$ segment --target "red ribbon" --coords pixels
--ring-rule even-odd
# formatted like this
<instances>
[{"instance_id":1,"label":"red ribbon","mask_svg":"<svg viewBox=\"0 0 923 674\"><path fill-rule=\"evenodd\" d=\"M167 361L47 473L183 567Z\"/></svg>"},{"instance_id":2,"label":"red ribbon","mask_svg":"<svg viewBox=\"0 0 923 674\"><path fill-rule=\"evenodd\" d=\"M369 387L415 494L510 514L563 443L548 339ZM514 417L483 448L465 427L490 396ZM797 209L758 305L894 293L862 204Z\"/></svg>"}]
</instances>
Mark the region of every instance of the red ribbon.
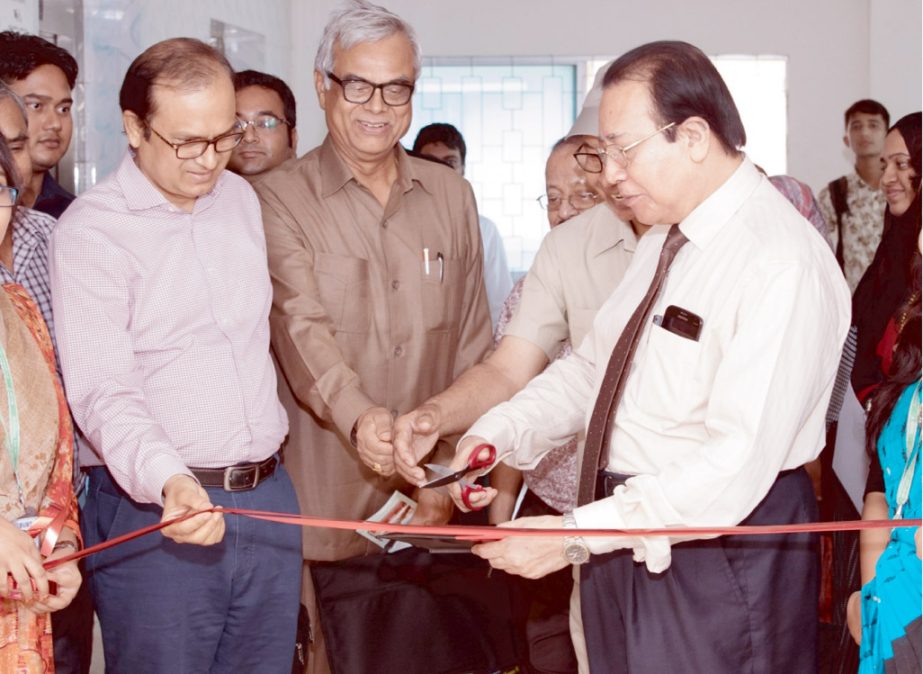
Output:
<instances>
[{"instance_id":1,"label":"red ribbon","mask_svg":"<svg viewBox=\"0 0 923 674\"><path fill-rule=\"evenodd\" d=\"M133 531L66 556L45 563L45 568L50 569L72 560L77 560L208 512L220 512L227 515L238 515L266 521L303 526L347 530L367 530L374 533L400 533L441 536L470 541L490 541L513 537L574 536L575 529L542 529L507 527L450 525L434 526L394 524L356 520L334 520L311 516L232 508L214 508L192 513ZM719 535L755 535L847 531L921 526L921 519L903 519L899 520L860 520L779 525L708 527L679 527L620 529L579 529L579 535L583 537L643 536L668 536L699 537Z\"/></svg>"}]
</instances>

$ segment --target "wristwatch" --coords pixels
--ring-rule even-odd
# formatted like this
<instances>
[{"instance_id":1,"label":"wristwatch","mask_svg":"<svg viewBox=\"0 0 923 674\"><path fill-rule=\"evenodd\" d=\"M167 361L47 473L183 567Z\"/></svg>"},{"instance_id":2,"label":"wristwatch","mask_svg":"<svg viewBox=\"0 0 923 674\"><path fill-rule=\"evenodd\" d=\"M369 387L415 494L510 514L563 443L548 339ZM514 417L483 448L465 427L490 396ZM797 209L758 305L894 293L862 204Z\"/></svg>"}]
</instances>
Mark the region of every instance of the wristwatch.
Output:
<instances>
[{"instance_id":1,"label":"wristwatch","mask_svg":"<svg viewBox=\"0 0 923 674\"><path fill-rule=\"evenodd\" d=\"M579 565L586 563L589 559L590 555L590 551L583 538L579 536L568 536L564 538L564 548L563 553L565 558L570 564ZM577 529L577 522L572 512L568 512L563 515L563 527L569 529Z\"/></svg>"}]
</instances>

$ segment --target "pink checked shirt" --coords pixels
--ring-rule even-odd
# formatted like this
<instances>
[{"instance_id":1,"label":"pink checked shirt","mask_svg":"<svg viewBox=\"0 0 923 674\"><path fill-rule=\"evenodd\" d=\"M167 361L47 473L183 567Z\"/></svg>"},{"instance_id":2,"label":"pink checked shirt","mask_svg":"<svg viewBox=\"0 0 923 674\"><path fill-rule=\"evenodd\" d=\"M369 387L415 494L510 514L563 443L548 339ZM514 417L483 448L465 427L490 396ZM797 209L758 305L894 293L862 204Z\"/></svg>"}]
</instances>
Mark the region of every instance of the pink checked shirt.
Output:
<instances>
[{"instance_id":1,"label":"pink checked shirt","mask_svg":"<svg viewBox=\"0 0 923 674\"><path fill-rule=\"evenodd\" d=\"M189 473L187 466L220 467L267 458L278 449L288 429L287 417L277 398L275 373L270 359L268 315L271 291L259 202L245 180L225 170L212 191L198 199L191 214L174 207L139 170L128 153L116 172L79 197L61 218L52 236L50 275L56 333L68 397L75 418L118 483L138 502L162 503L162 485L175 473Z\"/></svg>"}]
</instances>

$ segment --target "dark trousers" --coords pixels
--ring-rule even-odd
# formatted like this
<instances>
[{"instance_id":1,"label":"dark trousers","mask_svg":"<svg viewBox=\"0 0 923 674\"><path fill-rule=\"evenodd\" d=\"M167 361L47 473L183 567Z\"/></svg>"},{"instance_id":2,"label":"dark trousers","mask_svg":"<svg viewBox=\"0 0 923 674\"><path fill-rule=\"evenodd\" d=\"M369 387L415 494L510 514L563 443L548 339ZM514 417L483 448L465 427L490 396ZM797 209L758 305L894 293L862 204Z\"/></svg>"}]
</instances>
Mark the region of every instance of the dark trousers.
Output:
<instances>
[{"instance_id":1,"label":"dark trousers","mask_svg":"<svg viewBox=\"0 0 923 674\"><path fill-rule=\"evenodd\" d=\"M581 605L591 670L594 674L641 673L739 674L816 673L818 558L816 533L783 535L733 536L677 544L672 547L672 563L664 573L654 574L632 559L631 549L594 557L581 570ZM811 482L803 468L782 473L761 503L742 524L782 524L816 521L816 503Z\"/></svg>"},{"instance_id":2,"label":"dark trousers","mask_svg":"<svg viewBox=\"0 0 923 674\"><path fill-rule=\"evenodd\" d=\"M156 532L86 558L88 578L101 626L107 672L138 674L229 672L290 673L292 665L299 602L301 567L301 532L298 527L227 515L224 540L215 546L180 545ZM104 467L90 470L90 480L82 526L87 546L160 521L162 507L134 502L121 490ZM227 492L219 488L207 488L212 503L220 506L296 513L300 510L287 472L280 465L275 474L251 491Z\"/></svg>"}]
</instances>

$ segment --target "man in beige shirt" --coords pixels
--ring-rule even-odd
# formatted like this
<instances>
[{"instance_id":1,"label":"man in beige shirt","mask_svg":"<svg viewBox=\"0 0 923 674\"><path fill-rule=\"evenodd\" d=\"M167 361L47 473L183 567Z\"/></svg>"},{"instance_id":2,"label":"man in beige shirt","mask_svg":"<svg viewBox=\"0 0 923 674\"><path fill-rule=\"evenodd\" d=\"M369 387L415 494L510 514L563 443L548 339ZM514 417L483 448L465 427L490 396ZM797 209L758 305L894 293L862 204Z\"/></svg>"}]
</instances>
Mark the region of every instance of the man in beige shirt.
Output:
<instances>
[{"instance_id":1,"label":"man in beige shirt","mask_svg":"<svg viewBox=\"0 0 923 674\"><path fill-rule=\"evenodd\" d=\"M601 180L601 164L595 151L586 145L577 150L590 170L585 168L590 184L603 195L605 201L552 229L544 239L524 283L521 302L496 350L447 389L395 422L395 454L397 470L416 483L421 477L417 463L439 438L464 431L487 410L513 396L554 359L562 342L569 338L574 348L578 347L589 330L596 312L617 286L630 263L637 239L649 227L629 224L633 213L620 205L618 192ZM568 137L585 136L588 144L594 143L598 133L598 113L601 96L601 70Z\"/></svg>"},{"instance_id":2,"label":"man in beige shirt","mask_svg":"<svg viewBox=\"0 0 923 674\"><path fill-rule=\"evenodd\" d=\"M395 473L391 443L393 419L449 385L458 375L482 359L490 345L490 322L482 277L481 241L474 197L470 186L450 168L407 156L398 143L411 124L411 97L420 69L420 53L412 29L398 17L378 7L353 5L334 13L324 32L315 63L314 82L329 134L320 147L266 175L256 186L262 203L274 297L270 318L273 348L285 379L279 392L290 418L290 433L284 456L305 514L338 519L363 519L375 513L396 489L410 493L412 487ZM307 527L303 539L304 560L329 562L381 550L354 532ZM315 612L310 577L305 575L304 591L309 612ZM315 613L312 627L316 638L320 636ZM417 496L426 501L429 489Z\"/></svg>"}]
</instances>

